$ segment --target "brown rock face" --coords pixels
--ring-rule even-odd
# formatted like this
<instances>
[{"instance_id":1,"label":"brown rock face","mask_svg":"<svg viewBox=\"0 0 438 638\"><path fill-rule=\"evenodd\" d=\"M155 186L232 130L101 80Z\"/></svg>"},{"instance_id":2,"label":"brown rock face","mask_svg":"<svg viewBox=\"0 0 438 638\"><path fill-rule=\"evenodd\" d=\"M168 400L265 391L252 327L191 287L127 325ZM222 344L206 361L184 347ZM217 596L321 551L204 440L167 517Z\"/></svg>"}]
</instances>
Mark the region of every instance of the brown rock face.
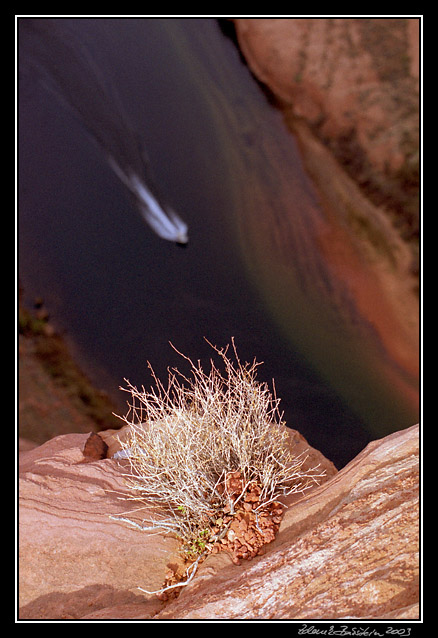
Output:
<instances>
[{"instance_id":1,"label":"brown rock face","mask_svg":"<svg viewBox=\"0 0 438 638\"><path fill-rule=\"evenodd\" d=\"M302 118L322 141L326 142L345 169L365 190L375 204L387 206L395 212L406 236L418 233L419 104L419 19L339 18L317 18L255 19L242 18L234 20L239 45L254 75L268 87L280 102L287 118Z\"/></svg>"},{"instance_id":2,"label":"brown rock face","mask_svg":"<svg viewBox=\"0 0 438 638\"><path fill-rule=\"evenodd\" d=\"M371 444L340 473L315 450L310 449L310 464L318 459L327 472L326 482L303 497L294 496L283 516L276 539L264 548L265 554L233 566L231 555L224 552L209 556L177 599L161 603L156 597L140 594L137 586L151 590L160 589L167 573L179 569L178 545L173 538L148 534L109 516L129 510L129 505L117 497L126 494L123 478L123 466L112 459L92 460L83 454L88 435L76 434L60 436L20 456L20 555L19 560L20 618L154 619L191 618L418 618L418 427L413 427ZM298 444L297 453L305 446L305 440L292 430L290 439Z\"/></svg>"},{"instance_id":3,"label":"brown rock face","mask_svg":"<svg viewBox=\"0 0 438 638\"><path fill-rule=\"evenodd\" d=\"M84 446L83 450L83 454L86 460L90 461L94 461L102 459L107 458L108 446L104 441L102 437L97 434L92 432L89 436Z\"/></svg>"}]
</instances>

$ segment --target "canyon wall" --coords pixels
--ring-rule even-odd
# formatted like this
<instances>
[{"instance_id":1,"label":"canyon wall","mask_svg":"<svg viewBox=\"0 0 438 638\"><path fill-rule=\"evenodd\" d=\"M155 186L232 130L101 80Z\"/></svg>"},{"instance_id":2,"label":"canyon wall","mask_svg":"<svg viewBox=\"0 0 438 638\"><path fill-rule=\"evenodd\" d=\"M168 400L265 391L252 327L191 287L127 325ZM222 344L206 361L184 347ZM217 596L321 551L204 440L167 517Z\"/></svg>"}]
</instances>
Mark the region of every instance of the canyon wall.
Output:
<instances>
[{"instance_id":1,"label":"canyon wall","mask_svg":"<svg viewBox=\"0 0 438 638\"><path fill-rule=\"evenodd\" d=\"M297 120L305 122L315 136L329 148L347 174L351 176L375 205L382 206L388 211L403 237L408 240L418 238L419 220L419 49L420 19L386 18L241 18L234 21L239 47L253 74L271 92L292 128Z\"/></svg>"}]
</instances>

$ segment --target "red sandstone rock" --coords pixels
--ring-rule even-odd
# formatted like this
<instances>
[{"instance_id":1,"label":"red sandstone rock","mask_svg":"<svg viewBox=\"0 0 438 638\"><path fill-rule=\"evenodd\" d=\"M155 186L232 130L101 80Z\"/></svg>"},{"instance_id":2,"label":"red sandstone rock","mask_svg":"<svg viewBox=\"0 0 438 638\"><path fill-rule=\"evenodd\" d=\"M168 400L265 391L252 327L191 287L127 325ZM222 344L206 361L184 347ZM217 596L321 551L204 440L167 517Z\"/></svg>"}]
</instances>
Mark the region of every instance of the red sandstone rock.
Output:
<instances>
[{"instance_id":1,"label":"red sandstone rock","mask_svg":"<svg viewBox=\"0 0 438 638\"><path fill-rule=\"evenodd\" d=\"M19 548L19 590L20 618L77 618L105 606L111 606L139 601L142 609L144 599L136 586L153 590L161 588L168 562L175 562L177 542L169 537L157 536L150 537L122 522L113 520L109 516L131 509L128 502L120 499L126 492L120 465L109 459L84 463L83 449L87 439L87 434L72 434L59 436L28 452L20 453ZM152 597L155 612L160 607Z\"/></svg>"},{"instance_id":2,"label":"red sandstone rock","mask_svg":"<svg viewBox=\"0 0 438 638\"><path fill-rule=\"evenodd\" d=\"M375 191L388 187L388 181L402 171L414 173L418 168L419 128L419 19L309 18L260 19L240 18L234 20L239 46L251 69L260 81L264 83L282 103L285 110L307 122L322 140L326 140L339 159L349 165L362 184L371 179ZM401 208L406 197L401 183L399 192L394 182L391 190L384 191L398 199Z\"/></svg>"},{"instance_id":3,"label":"red sandstone rock","mask_svg":"<svg viewBox=\"0 0 438 638\"><path fill-rule=\"evenodd\" d=\"M154 618L215 619L326 619L349 618L369 619L392 618L416 619L419 613L419 562L418 425L372 443L332 479L299 500L285 513L279 534L263 556L237 566L230 565L225 569L218 555L208 558L193 581L173 604Z\"/></svg>"},{"instance_id":4,"label":"red sandstone rock","mask_svg":"<svg viewBox=\"0 0 438 638\"><path fill-rule=\"evenodd\" d=\"M119 521L112 520L110 516L130 509L129 503L121 499L126 493L122 466L112 459L94 460L83 454L96 453L96 439L86 434L71 434L59 436L38 447L20 454L19 555L20 618L78 618L107 606L130 608L134 601L139 601L139 615L147 608L149 614L156 613L162 605L154 596L145 598L136 587L155 591L162 586L170 565L180 563L177 542L169 537L148 534ZM123 430L100 433L111 455L120 447L116 438L125 434ZM322 463L329 477L336 473L333 464L310 447L309 464ZM307 447L305 440L292 430L289 437L299 453ZM99 444L98 457L105 448Z\"/></svg>"},{"instance_id":5,"label":"red sandstone rock","mask_svg":"<svg viewBox=\"0 0 438 638\"><path fill-rule=\"evenodd\" d=\"M112 458L84 463L83 451L87 435L75 434L58 437L35 449L20 455L20 618L146 619L201 618L416 618L418 614L418 427L413 427L371 444L340 473L314 449L310 461L320 460L328 470L328 481L303 497L295 494L285 512L276 540L264 547L262 556L254 556L261 550L256 537L239 544L233 557L223 552L209 556L188 586L183 588L179 598L161 602L156 597L140 593L137 586L155 590L182 568L175 541L168 537L151 535L111 519L109 515L127 510L127 504L116 497L125 490L120 467ZM302 448L307 444L297 432L290 433Z\"/></svg>"}]
</instances>

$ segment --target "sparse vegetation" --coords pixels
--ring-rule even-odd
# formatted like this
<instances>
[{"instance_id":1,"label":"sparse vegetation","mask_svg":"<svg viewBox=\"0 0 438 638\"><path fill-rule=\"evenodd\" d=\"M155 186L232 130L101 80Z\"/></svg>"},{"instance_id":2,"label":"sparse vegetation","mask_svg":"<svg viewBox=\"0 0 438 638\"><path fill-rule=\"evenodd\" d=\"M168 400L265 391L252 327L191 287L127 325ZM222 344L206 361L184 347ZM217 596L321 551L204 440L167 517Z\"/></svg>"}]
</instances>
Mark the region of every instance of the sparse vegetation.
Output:
<instances>
[{"instance_id":1,"label":"sparse vegetation","mask_svg":"<svg viewBox=\"0 0 438 638\"><path fill-rule=\"evenodd\" d=\"M322 474L318 467L304 470L305 456L295 457L287 443L288 436L279 412L279 400L270 391L267 384L256 381L257 362L241 364L233 342L235 364L227 355L228 347L220 350L213 346L224 369L222 373L212 360L208 374L186 357L191 366L191 379L174 369L169 372L168 386L164 387L151 369L155 385L147 392L143 386L140 391L128 382L126 390L132 395L128 413L123 419L129 427L127 439L121 443L124 455L129 461L129 471L125 476L130 492L129 499L138 502L145 513L140 529L173 533L181 540L183 554L192 564L211 551L230 549L235 561L256 555L264 543L272 541L281 521L282 507L277 499L295 492L303 492L316 483Z\"/></svg>"}]
</instances>

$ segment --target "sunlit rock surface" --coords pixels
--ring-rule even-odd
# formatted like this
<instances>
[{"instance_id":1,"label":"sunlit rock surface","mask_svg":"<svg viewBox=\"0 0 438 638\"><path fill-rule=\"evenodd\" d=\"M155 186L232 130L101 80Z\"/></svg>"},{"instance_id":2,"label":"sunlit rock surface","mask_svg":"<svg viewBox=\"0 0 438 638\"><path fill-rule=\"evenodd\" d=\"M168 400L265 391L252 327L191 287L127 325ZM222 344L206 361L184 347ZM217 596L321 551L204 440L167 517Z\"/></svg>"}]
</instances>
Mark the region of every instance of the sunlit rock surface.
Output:
<instances>
[{"instance_id":1,"label":"sunlit rock surface","mask_svg":"<svg viewBox=\"0 0 438 638\"><path fill-rule=\"evenodd\" d=\"M284 517L279 535L264 556L240 567L206 562L204 570L182 593L178 600L158 616L164 618L254 618L259 619L418 618L418 576L419 560L418 427L415 426L372 443L333 478L291 507Z\"/></svg>"},{"instance_id":2,"label":"sunlit rock surface","mask_svg":"<svg viewBox=\"0 0 438 638\"><path fill-rule=\"evenodd\" d=\"M130 508L120 497L126 494L122 466L110 458L96 458L107 453L105 446L87 445L87 434L63 435L20 455L19 574L20 618L134 618L138 619L217 618L418 618L418 427L414 426L374 442L339 472L318 452L310 447L309 464L319 462L326 471L325 482L302 497L295 496L284 516L276 540L266 546L266 554L235 566L227 553L210 556L199 568L195 577L178 598L164 602L140 592L138 586L152 590L160 588L168 569L179 561L177 542L169 537L148 534L110 517ZM299 452L308 445L298 432L291 431L291 441ZM112 454L118 445L114 442L107 450Z\"/></svg>"}]
</instances>

